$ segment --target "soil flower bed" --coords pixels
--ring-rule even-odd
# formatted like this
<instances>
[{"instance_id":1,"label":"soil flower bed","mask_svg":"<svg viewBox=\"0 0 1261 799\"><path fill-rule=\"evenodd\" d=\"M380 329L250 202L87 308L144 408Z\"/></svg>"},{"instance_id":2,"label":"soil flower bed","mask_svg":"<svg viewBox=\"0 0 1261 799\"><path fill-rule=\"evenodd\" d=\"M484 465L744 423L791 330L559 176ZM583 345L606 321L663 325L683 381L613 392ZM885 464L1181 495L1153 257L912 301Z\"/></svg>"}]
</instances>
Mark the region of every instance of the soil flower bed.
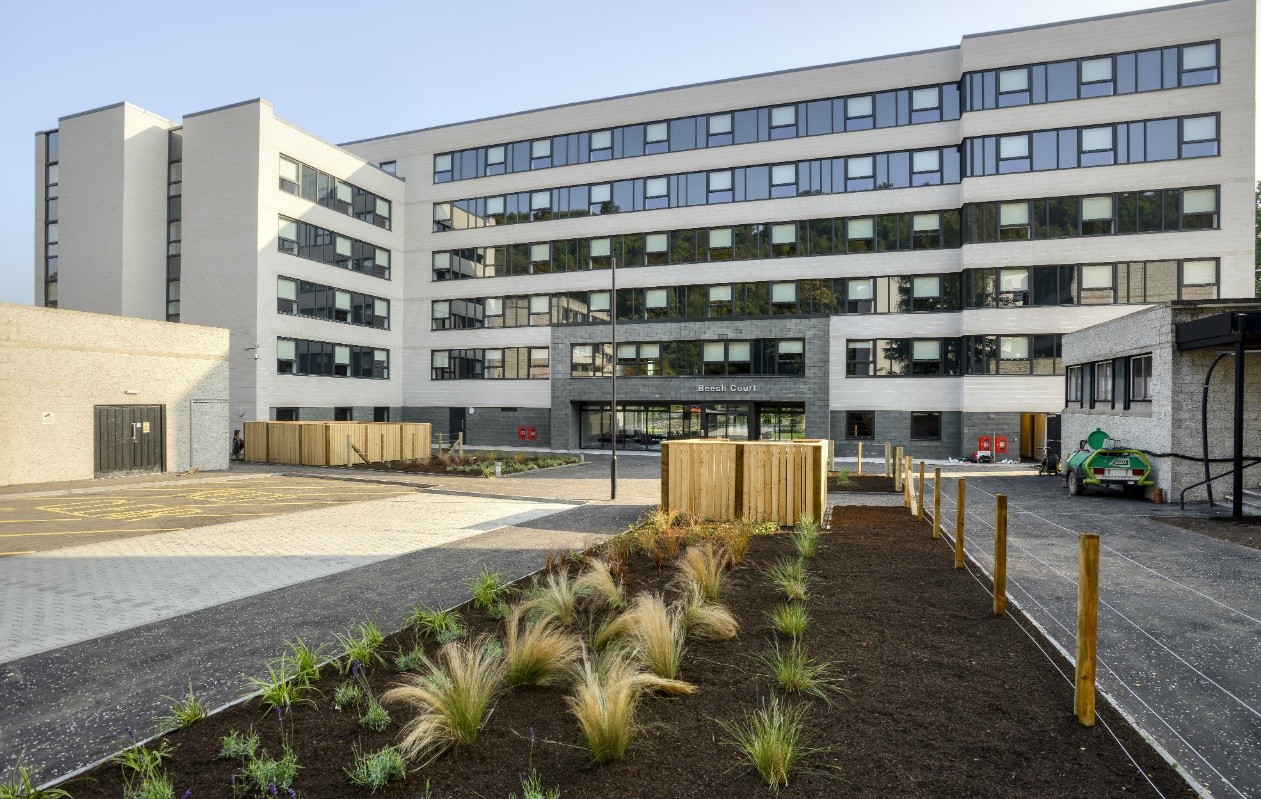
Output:
<instances>
[{"instance_id":1,"label":"soil flower bed","mask_svg":"<svg viewBox=\"0 0 1261 799\"><path fill-rule=\"evenodd\" d=\"M851 472L839 471L829 473L828 486L828 492L881 493L891 493L895 491L894 478L882 475L858 475Z\"/></svg>"},{"instance_id":2,"label":"soil flower bed","mask_svg":"<svg viewBox=\"0 0 1261 799\"><path fill-rule=\"evenodd\" d=\"M780 795L803 797L1073 797L1157 796L1147 777L1168 797L1193 795L1181 778L1107 707L1101 713L1148 776L1140 772L1102 726L1083 728L1072 717L1072 688L1010 619L994 618L987 595L966 572L952 570L947 550L901 508L836 508L830 530L812 538L729 525L711 542L687 545L716 530L657 517L638 532L615 539L600 555L605 566L583 565L582 553L554 553L534 593L511 595L489 574L472 586L474 599L455 615L419 611L409 629L380 639L371 624L346 634L338 648L356 653L337 668L326 664L308 692L286 708L254 698L165 737L169 757L160 764L175 797L237 797L259 795L260 785L243 777L241 762L251 734L274 761L291 752L297 768L283 784L262 784L261 795L283 797L528 797L522 786L559 790L561 797L755 797L776 795L733 742L733 731L770 707L801 716L801 759L790 768ZM579 658L542 685L498 686L474 740L407 763L405 780L389 758L378 764L381 786L375 793L350 781L352 772L367 780L373 773L354 759L398 745L402 727L417 717L409 705L385 701L372 724L363 723L386 692L426 671L425 657L445 661L439 640L477 643L463 651L489 668L524 639L506 639L504 627L536 613L557 621L548 624L584 639L580 647L594 658L596 639L616 636L613 603L643 615L626 638L654 651L653 676L677 667L665 690L645 689L624 757L611 740L599 765L573 713L578 682L599 683L601 670ZM125 796L125 769L109 763L63 786L77 799ZM711 588L740 625L734 639L696 621ZM688 630L681 659L656 649L649 617L662 622L667 639ZM796 652L807 666L792 673L814 679L788 694L780 686ZM594 586L572 605L567 600L576 584ZM621 598L604 573L623 580ZM698 579L681 583L681 563ZM788 600L790 589L802 589L805 599ZM656 594L675 611L656 610ZM230 740L237 756L220 757Z\"/></svg>"},{"instance_id":3,"label":"soil flower bed","mask_svg":"<svg viewBox=\"0 0 1261 799\"><path fill-rule=\"evenodd\" d=\"M579 463L579 458L569 455L534 455L522 452L511 453L487 451L478 451L465 454L442 453L428 459L365 464L361 463L354 464L352 468L368 470L413 473L422 473L480 477L495 477L495 462L501 463L501 473L505 475Z\"/></svg>"}]
</instances>

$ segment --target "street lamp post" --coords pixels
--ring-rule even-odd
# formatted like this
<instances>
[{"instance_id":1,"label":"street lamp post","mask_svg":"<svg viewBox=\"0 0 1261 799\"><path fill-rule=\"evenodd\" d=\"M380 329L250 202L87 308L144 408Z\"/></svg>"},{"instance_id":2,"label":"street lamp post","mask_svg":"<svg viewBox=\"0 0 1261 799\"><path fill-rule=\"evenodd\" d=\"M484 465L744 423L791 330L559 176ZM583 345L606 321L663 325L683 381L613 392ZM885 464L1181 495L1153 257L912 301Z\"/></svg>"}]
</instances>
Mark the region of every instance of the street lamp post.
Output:
<instances>
[{"instance_id":1,"label":"street lamp post","mask_svg":"<svg viewBox=\"0 0 1261 799\"><path fill-rule=\"evenodd\" d=\"M611 438L610 485L611 500L616 500L617 492L617 401L616 384L617 358L617 336L616 317L617 313L616 278L617 261L614 257L611 261L611 281L610 304L611 335Z\"/></svg>"}]
</instances>

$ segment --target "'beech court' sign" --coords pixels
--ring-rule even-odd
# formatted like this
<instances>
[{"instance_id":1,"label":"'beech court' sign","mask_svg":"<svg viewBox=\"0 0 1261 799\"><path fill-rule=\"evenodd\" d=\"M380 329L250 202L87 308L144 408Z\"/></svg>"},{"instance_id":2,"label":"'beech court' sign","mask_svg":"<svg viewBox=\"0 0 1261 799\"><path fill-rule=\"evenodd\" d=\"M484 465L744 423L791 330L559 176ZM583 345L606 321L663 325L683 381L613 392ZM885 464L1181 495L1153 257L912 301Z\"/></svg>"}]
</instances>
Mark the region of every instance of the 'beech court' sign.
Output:
<instances>
[{"instance_id":1,"label":"'beech court' sign","mask_svg":"<svg viewBox=\"0 0 1261 799\"><path fill-rule=\"evenodd\" d=\"M721 384L717 385L708 385L700 384L697 390L702 393L756 393L759 388L755 385L739 385L735 384L725 385Z\"/></svg>"}]
</instances>

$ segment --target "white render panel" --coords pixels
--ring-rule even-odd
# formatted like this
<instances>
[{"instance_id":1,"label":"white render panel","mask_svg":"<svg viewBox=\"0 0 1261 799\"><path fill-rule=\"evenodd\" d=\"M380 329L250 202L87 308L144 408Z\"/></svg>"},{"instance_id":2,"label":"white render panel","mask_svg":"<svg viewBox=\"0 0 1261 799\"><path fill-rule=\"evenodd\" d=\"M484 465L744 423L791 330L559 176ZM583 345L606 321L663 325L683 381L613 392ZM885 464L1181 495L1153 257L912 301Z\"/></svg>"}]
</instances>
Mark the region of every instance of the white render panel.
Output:
<instances>
[{"instance_id":1,"label":"white render panel","mask_svg":"<svg viewBox=\"0 0 1261 799\"><path fill-rule=\"evenodd\" d=\"M168 209L168 136L173 123L126 104L123 108L124 166L122 189L122 208L124 225L122 298L121 315L160 320L166 320L166 252Z\"/></svg>"}]
</instances>

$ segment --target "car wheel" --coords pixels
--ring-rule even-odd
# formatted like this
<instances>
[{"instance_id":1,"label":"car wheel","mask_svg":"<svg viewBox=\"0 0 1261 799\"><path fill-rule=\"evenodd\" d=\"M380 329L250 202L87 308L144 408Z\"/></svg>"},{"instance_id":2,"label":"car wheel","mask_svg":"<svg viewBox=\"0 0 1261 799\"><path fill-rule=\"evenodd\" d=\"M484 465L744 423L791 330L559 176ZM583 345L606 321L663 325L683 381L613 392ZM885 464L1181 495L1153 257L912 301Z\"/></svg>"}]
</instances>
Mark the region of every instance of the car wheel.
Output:
<instances>
[{"instance_id":1,"label":"car wheel","mask_svg":"<svg viewBox=\"0 0 1261 799\"><path fill-rule=\"evenodd\" d=\"M1083 494L1084 488L1079 474L1076 469L1070 469L1068 475L1068 491L1070 495L1079 496Z\"/></svg>"}]
</instances>

